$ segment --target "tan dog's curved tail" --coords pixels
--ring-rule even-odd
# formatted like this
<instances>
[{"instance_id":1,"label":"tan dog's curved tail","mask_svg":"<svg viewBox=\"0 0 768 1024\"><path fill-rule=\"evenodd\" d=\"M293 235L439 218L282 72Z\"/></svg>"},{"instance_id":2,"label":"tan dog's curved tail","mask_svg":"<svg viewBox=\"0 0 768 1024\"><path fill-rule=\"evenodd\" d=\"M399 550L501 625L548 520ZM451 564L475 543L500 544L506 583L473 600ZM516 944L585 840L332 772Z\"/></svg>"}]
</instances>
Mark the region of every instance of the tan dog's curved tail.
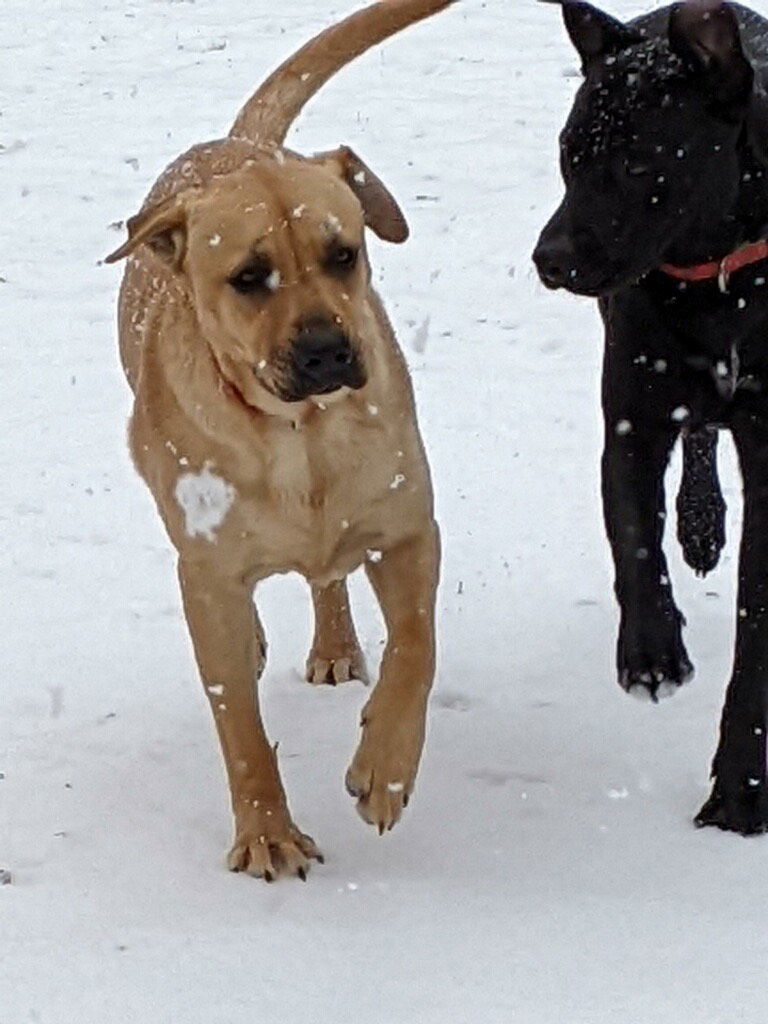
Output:
<instances>
[{"instance_id":1,"label":"tan dog's curved tail","mask_svg":"<svg viewBox=\"0 0 768 1024\"><path fill-rule=\"evenodd\" d=\"M245 139L263 145L281 146L293 122L304 106L335 73L369 49L405 28L449 6L455 0L379 0L324 31L306 44L272 73L240 111L229 134L231 138Z\"/></svg>"}]
</instances>

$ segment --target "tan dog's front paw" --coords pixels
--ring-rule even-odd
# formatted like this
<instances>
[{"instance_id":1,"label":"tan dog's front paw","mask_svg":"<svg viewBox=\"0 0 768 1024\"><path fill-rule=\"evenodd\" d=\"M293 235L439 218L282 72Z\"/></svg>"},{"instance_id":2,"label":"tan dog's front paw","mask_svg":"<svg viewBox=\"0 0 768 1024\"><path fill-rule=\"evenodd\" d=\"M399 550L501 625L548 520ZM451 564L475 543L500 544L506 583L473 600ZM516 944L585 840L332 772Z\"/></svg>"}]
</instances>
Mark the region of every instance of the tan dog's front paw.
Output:
<instances>
[{"instance_id":1,"label":"tan dog's front paw","mask_svg":"<svg viewBox=\"0 0 768 1024\"><path fill-rule=\"evenodd\" d=\"M422 744L420 739L404 749L392 735L377 736L377 731L369 724L364 727L363 737L346 776L346 787L351 796L356 797L358 812L365 821L377 828L380 835L394 827L408 803L414 786Z\"/></svg>"},{"instance_id":2,"label":"tan dog's front paw","mask_svg":"<svg viewBox=\"0 0 768 1024\"><path fill-rule=\"evenodd\" d=\"M314 648L310 653L306 666L306 680L315 685L335 685L353 680L359 680L367 684L368 678L365 659L359 647L355 646L337 653L333 656L319 654Z\"/></svg>"},{"instance_id":3,"label":"tan dog's front paw","mask_svg":"<svg viewBox=\"0 0 768 1024\"><path fill-rule=\"evenodd\" d=\"M313 859L322 864L324 859L311 837L300 832L283 812L275 811L260 815L258 821L250 820L237 824L235 842L227 858L227 865L232 872L244 872L271 883L280 877L297 877L305 881Z\"/></svg>"}]
</instances>

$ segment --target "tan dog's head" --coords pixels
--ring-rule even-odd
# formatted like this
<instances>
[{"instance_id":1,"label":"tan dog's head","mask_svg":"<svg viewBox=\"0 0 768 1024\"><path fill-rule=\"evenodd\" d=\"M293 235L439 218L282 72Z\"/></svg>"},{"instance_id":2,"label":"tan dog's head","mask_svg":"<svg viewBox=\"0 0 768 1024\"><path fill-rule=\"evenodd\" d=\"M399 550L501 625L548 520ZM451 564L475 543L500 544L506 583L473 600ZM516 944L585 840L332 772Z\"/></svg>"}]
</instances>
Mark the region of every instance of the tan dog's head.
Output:
<instances>
[{"instance_id":1,"label":"tan dog's head","mask_svg":"<svg viewBox=\"0 0 768 1024\"><path fill-rule=\"evenodd\" d=\"M294 403L310 397L361 388L366 382L366 351L371 342L371 317L365 297L371 275L363 237L366 224L382 239L402 243L409 233L403 214L383 184L347 147L309 160L278 151L258 156L203 188L189 188L129 220L129 240L106 259L113 263L145 244L181 278L192 300L201 331L225 380L248 404L265 409L271 402Z\"/></svg>"}]
</instances>

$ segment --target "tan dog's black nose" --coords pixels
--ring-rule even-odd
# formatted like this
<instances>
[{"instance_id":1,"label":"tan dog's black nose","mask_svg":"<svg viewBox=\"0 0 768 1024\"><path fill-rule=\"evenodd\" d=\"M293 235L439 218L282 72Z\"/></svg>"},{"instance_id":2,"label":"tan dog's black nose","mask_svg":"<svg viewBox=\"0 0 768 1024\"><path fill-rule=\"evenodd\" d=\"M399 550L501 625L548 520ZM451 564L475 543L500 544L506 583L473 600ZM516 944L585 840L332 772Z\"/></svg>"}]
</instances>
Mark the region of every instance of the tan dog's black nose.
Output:
<instances>
[{"instance_id":1,"label":"tan dog's black nose","mask_svg":"<svg viewBox=\"0 0 768 1024\"><path fill-rule=\"evenodd\" d=\"M347 334L339 325L323 318L313 318L302 323L294 339L291 356L293 374L292 391L297 398L302 398L315 394L327 394L342 387L359 388L366 382L358 356Z\"/></svg>"}]
</instances>

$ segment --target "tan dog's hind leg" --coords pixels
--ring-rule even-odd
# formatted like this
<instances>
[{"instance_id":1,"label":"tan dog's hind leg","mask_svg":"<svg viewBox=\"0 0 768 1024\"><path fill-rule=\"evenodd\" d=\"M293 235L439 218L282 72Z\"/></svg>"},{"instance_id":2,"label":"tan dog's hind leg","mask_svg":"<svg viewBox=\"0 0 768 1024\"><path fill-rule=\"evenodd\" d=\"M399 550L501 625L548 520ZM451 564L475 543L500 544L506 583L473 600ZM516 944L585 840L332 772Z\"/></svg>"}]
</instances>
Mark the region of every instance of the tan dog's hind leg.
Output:
<instances>
[{"instance_id":1,"label":"tan dog's hind leg","mask_svg":"<svg viewBox=\"0 0 768 1024\"><path fill-rule=\"evenodd\" d=\"M383 832L392 828L398 820L412 793L424 741L427 702L434 676L435 656L434 613L439 561L439 538L436 525L431 522L422 534L385 553L381 562L367 564L367 573L381 605L388 632L388 641L383 655L379 680L362 713L362 737L346 777L347 790L358 800L357 806L362 817Z\"/></svg>"},{"instance_id":2,"label":"tan dog's hind leg","mask_svg":"<svg viewBox=\"0 0 768 1024\"><path fill-rule=\"evenodd\" d=\"M312 584L312 593L315 615L315 630L313 644L306 664L306 678L311 683L333 685L355 679L367 682L367 674L364 657L360 648L351 614L346 580L341 580L324 587Z\"/></svg>"},{"instance_id":3,"label":"tan dog's hind leg","mask_svg":"<svg viewBox=\"0 0 768 1024\"><path fill-rule=\"evenodd\" d=\"M277 765L276 754L267 739L259 711L256 686L265 661L263 634L252 600L252 587L244 580L217 576L213 565L179 561L179 572L184 608L201 676L212 708L228 776L235 821L235 841L228 858L228 868L272 880L283 874L305 877L311 859L323 860L311 838L299 832L291 820Z\"/></svg>"}]
</instances>

